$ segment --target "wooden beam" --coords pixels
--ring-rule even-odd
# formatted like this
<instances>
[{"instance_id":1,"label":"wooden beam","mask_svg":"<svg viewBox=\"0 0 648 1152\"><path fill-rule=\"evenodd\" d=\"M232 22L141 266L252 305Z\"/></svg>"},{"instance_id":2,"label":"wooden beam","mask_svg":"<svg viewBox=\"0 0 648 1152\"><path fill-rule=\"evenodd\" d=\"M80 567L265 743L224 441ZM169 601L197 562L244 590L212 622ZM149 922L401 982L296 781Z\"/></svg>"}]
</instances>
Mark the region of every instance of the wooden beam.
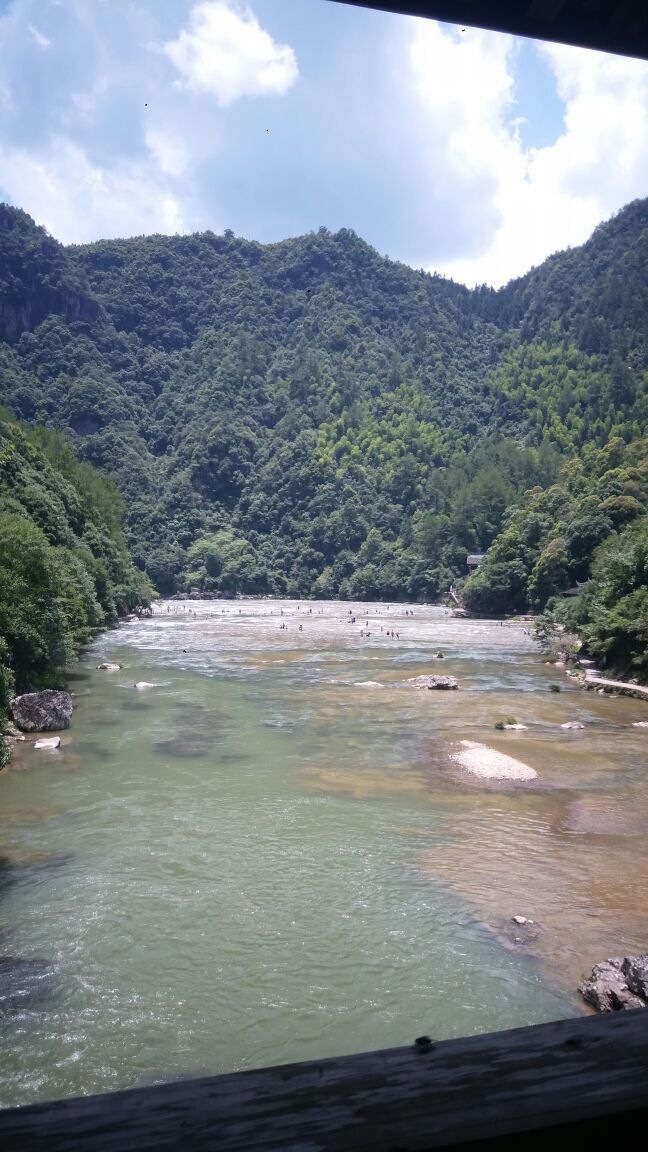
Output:
<instances>
[{"instance_id":1,"label":"wooden beam","mask_svg":"<svg viewBox=\"0 0 648 1152\"><path fill-rule=\"evenodd\" d=\"M616 1147L631 1146L624 1136L639 1116L643 1130L648 1116L648 1011L642 1009L610 1016L592 1016L481 1036L264 1069L0 1111L0 1148L5 1152L142 1152L156 1148L181 1152L240 1152L255 1149L301 1152L419 1152L493 1141L497 1148L513 1147L522 1135L524 1151L536 1147L532 1136L550 1128L549 1139L562 1130L573 1138L584 1135L614 1136Z\"/></svg>"},{"instance_id":2,"label":"wooden beam","mask_svg":"<svg viewBox=\"0 0 648 1152\"><path fill-rule=\"evenodd\" d=\"M648 6L633 0L331 0L337 3L429 18L461 26L471 26L509 34L562 43L608 52L648 59Z\"/></svg>"}]
</instances>

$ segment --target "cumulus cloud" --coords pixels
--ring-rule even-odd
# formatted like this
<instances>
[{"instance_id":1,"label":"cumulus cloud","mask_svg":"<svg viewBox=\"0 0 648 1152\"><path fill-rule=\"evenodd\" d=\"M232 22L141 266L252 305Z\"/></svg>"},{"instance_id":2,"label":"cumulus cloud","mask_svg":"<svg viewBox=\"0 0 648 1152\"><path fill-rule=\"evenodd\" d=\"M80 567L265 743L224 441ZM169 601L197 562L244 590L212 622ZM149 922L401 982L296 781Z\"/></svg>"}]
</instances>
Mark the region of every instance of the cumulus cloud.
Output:
<instances>
[{"instance_id":1,"label":"cumulus cloud","mask_svg":"<svg viewBox=\"0 0 648 1152\"><path fill-rule=\"evenodd\" d=\"M597 224L634 197L644 195L648 186L648 63L556 45L537 46L555 76L558 93L565 106L564 129L556 141L542 148L524 147L513 115L515 96L515 42L509 37L469 29L465 34L425 21L414 21L409 60L412 80L422 111L421 144L429 156L429 181L447 181L454 190L455 213L463 214L471 241L470 250L436 265L437 270L466 283L502 284L557 250L584 241ZM484 220L481 229L470 228L475 212Z\"/></svg>"},{"instance_id":2,"label":"cumulus cloud","mask_svg":"<svg viewBox=\"0 0 648 1152\"><path fill-rule=\"evenodd\" d=\"M180 73L184 86L196 92L213 94L223 107L245 95L284 94L298 79L297 61L293 49L288 45L276 43L247 7L225 0L208 0L191 8L188 27L182 30L177 39L164 45L164 50Z\"/></svg>"},{"instance_id":3,"label":"cumulus cloud","mask_svg":"<svg viewBox=\"0 0 648 1152\"><path fill-rule=\"evenodd\" d=\"M126 164L106 170L92 163L81 148L65 139L54 139L45 153L35 154L16 146L0 146L0 168L3 188L13 202L26 210L55 237L65 243L92 241L99 236L110 238L160 232L172 234L186 230L178 201L140 165Z\"/></svg>"}]
</instances>

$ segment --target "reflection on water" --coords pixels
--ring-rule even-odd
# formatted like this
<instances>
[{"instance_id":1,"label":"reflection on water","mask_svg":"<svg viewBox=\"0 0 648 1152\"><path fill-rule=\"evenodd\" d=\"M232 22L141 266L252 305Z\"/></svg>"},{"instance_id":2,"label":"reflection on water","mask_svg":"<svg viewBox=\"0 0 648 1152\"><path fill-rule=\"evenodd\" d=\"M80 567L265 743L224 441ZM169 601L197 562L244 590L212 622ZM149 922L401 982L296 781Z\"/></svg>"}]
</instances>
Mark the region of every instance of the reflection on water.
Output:
<instances>
[{"instance_id":1,"label":"reflection on water","mask_svg":"<svg viewBox=\"0 0 648 1152\"><path fill-rule=\"evenodd\" d=\"M263 602L160 605L153 619L134 621L103 637L73 670L74 722L59 752L45 755L27 744L18 747L14 767L0 778L1 924L7 995L12 1002L0 1058L0 1104L114 1089L180 1075L203 1074L407 1043L423 1032L439 1038L532 1023L584 1011L573 989L582 972L604 956L646 949L643 901L648 875L648 795L644 785L646 731L631 726L647 714L644 702L585 695L565 680L559 695L523 627L457 620L434 608L329 604ZM530 764L539 776L525 785L470 777L449 757L460 739L478 741ZM462 688L455 692L420 691L407 680L432 671L456 675ZM529 726L524 732L495 732L494 723L510 715ZM104 659L123 666L116 674L96 670ZM520 929L510 918L517 913L535 922ZM559 725L577 718L586 728L569 731ZM158 687L136 691L139 680Z\"/></svg>"}]
</instances>

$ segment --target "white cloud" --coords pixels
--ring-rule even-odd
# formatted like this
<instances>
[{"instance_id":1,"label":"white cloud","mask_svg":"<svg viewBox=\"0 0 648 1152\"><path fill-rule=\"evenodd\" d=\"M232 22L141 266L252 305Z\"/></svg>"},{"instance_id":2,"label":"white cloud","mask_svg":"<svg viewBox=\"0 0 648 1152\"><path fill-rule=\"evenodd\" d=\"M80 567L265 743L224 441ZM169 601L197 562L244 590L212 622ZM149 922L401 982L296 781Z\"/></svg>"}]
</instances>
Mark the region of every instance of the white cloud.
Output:
<instances>
[{"instance_id":1,"label":"white cloud","mask_svg":"<svg viewBox=\"0 0 648 1152\"><path fill-rule=\"evenodd\" d=\"M145 143L163 173L175 177L181 176L186 170L189 160L184 142L180 139L163 130L150 128L145 132Z\"/></svg>"},{"instance_id":2,"label":"white cloud","mask_svg":"<svg viewBox=\"0 0 648 1152\"><path fill-rule=\"evenodd\" d=\"M290 46L276 43L248 8L227 0L208 0L191 8L188 28L182 30L177 39L164 45L164 50L181 75L184 86L194 91L214 94L221 105L227 105L243 95L283 94L297 81L298 69L295 54Z\"/></svg>"},{"instance_id":3,"label":"white cloud","mask_svg":"<svg viewBox=\"0 0 648 1152\"><path fill-rule=\"evenodd\" d=\"M36 154L15 146L0 147L0 166L3 188L13 202L26 210L55 237L65 243L91 241L98 237L113 238L160 232L170 234L186 231L180 206L175 198L140 166L132 164L118 166L108 171L93 164L79 146L65 139L53 139L46 153Z\"/></svg>"},{"instance_id":4,"label":"white cloud","mask_svg":"<svg viewBox=\"0 0 648 1152\"><path fill-rule=\"evenodd\" d=\"M594 227L624 204L648 191L648 63L561 46L538 46L556 76L557 92L565 104L564 131L554 143L542 148L525 147L519 138L518 123L510 117L514 98L515 42L509 37L471 30L462 35L425 21L415 21L410 50L411 75L423 114L422 139L430 161L430 180L448 182L453 189L457 212L469 217L477 212L496 226L482 228L469 253L437 265L436 269L463 282L501 284L543 260L550 252L585 241Z\"/></svg>"},{"instance_id":5,"label":"white cloud","mask_svg":"<svg viewBox=\"0 0 648 1152\"><path fill-rule=\"evenodd\" d=\"M33 25L29 24L28 30L32 38L40 48L45 49L50 48L52 42Z\"/></svg>"}]
</instances>

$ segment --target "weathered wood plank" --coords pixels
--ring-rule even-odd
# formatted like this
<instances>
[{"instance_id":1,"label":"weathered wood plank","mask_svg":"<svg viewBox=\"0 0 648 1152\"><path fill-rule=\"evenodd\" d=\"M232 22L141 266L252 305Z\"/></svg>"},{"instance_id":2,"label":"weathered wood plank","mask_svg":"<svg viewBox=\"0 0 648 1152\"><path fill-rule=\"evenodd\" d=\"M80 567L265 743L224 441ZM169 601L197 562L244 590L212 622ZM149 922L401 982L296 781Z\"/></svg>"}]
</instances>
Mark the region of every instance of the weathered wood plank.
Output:
<instances>
[{"instance_id":1,"label":"weathered wood plank","mask_svg":"<svg viewBox=\"0 0 648 1152\"><path fill-rule=\"evenodd\" d=\"M526 1149L530 1134L551 1126L584 1123L589 1130L593 1121L648 1109L648 1012L639 1010L606 1017L587 1017L494 1034L441 1042L424 1051L411 1047L239 1073L0 1111L0 1147L4 1152L46 1150L50 1152L141 1152L152 1149L233 1152L255 1149L301 1152L388 1152L420 1152L524 1133Z\"/></svg>"}]
</instances>

